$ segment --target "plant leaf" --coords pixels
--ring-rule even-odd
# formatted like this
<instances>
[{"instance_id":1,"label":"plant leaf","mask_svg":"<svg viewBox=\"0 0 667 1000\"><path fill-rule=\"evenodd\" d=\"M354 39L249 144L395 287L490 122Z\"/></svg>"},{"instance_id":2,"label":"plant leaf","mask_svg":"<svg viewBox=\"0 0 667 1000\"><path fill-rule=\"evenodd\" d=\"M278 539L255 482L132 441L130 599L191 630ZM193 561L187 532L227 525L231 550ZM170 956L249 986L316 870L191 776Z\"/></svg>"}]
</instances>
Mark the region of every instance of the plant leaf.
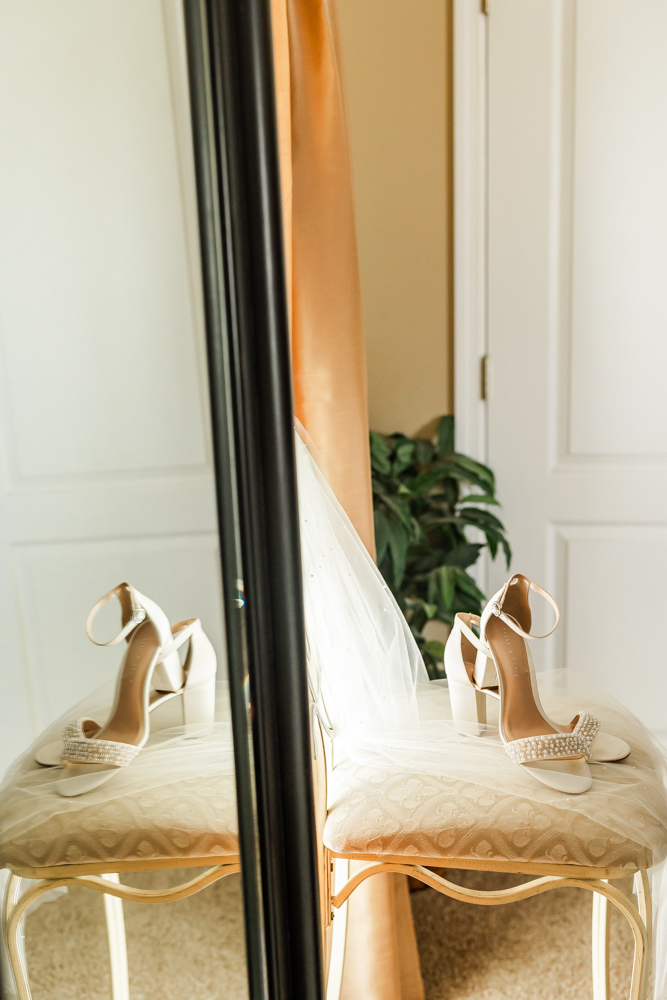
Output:
<instances>
[{"instance_id":1,"label":"plant leaf","mask_svg":"<svg viewBox=\"0 0 667 1000\"><path fill-rule=\"evenodd\" d=\"M402 472L412 464L415 448L415 443L409 439L405 438L397 442L395 452L395 459L393 468L393 472L396 476Z\"/></svg>"},{"instance_id":2,"label":"plant leaf","mask_svg":"<svg viewBox=\"0 0 667 1000\"><path fill-rule=\"evenodd\" d=\"M456 569L456 583L460 590L472 597L481 602L485 601L485 596L482 591L478 588L474 580L463 570Z\"/></svg>"},{"instance_id":3,"label":"plant leaf","mask_svg":"<svg viewBox=\"0 0 667 1000\"><path fill-rule=\"evenodd\" d=\"M458 546L446 554L445 559L446 565L453 566L463 569L475 563L478 558L483 545L476 543L466 543L468 544Z\"/></svg>"},{"instance_id":4,"label":"plant leaf","mask_svg":"<svg viewBox=\"0 0 667 1000\"><path fill-rule=\"evenodd\" d=\"M428 603L437 605L439 586L438 575L436 571L434 571L428 574L427 589Z\"/></svg>"},{"instance_id":5,"label":"plant leaf","mask_svg":"<svg viewBox=\"0 0 667 1000\"><path fill-rule=\"evenodd\" d=\"M374 470L384 475L389 475L391 472L391 465L390 461L391 453L391 448L386 439L381 435L376 432L370 431L370 440L371 465Z\"/></svg>"},{"instance_id":6,"label":"plant leaf","mask_svg":"<svg viewBox=\"0 0 667 1000\"><path fill-rule=\"evenodd\" d=\"M511 562L512 554L511 548L509 543L507 539L503 536L501 539L501 543L504 553L506 561L506 569L509 570Z\"/></svg>"},{"instance_id":7,"label":"plant leaf","mask_svg":"<svg viewBox=\"0 0 667 1000\"><path fill-rule=\"evenodd\" d=\"M415 462L419 468L427 465L432 461L434 454L434 447L432 443L425 439L420 438L415 440L415 454L414 452Z\"/></svg>"},{"instance_id":8,"label":"plant leaf","mask_svg":"<svg viewBox=\"0 0 667 1000\"><path fill-rule=\"evenodd\" d=\"M453 452L454 448L455 433L454 428L454 417L450 415L446 415L441 418L438 429L437 446L437 452L440 457L445 457L449 455Z\"/></svg>"},{"instance_id":9,"label":"plant leaf","mask_svg":"<svg viewBox=\"0 0 667 1000\"><path fill-rule=\"evenodd\" d=\"M374 522L377 564L380 564L385 556L389 543L390 534L385 512L381 509L376 508L374 512Z\"/></svg>"},{"instance_id":10,"label":"plant leaf","mask_svg":"<svg viewBox=\"0 0 667 1000\"><path fill-rule=\"evenodd\" d=\"M442 472L435 470L430 470L416 477L410 485L411 493L416 496L424 495L434 488L442 479Z\"/></svg>"},{"instance_id":11,"label":"plant leaf","mask_svg":"<svg viewBox=\"0 0 667 1000\"><path fill-rule=\"evenodd\" d=\"M493 473L487 466L459 453L453 453L449 458L451 462L455 463L463 470L473 474L480 480L488 485L485 492L495 494L495 477Z\"/></svg>"},{"instance_id":12,"label":"plant leaf","mask_svg":"<svg viewBox=\"0 0 667 1000\"><path fill-rule=\"evenodd\" d=\"M494 491L489 489L489 484L488 479L483 479L470 470L461 468L455 461L448 459L438 463L441 473L442 479L452 479L461 483L470 484L480 489L486 494Z\"/></svg>"},{"instance_id":13,"label":"plant leaf","mask_svg":"<svg viewBox=\"0 0 667 1000\"><path fill-rule=\"evenodd\" d=\"M430 640L425 643L423 648L428 653L435 657L438 661L442 662L444 658L444 653L445 647L443 643L437 640Z\"/></svg>"},{"instance_id":14,"label":"plant leaf","mask_svg":"<svg viewBox=\"0 0 667 1000\"><path fill-rule=\"evenodd\" d=\"M490 528L501 533L505 530L503 525L498 518L489 511L476 508L464 508L459 512L459 516L468 523L479 527L483 529Z\"/></svg>"},{"instance_id":15,"label":"plant leaf","mask_svg":"<svg viewBox=\"0 0 667 1000\"><path fill-rule=\"evenodd\" d=\"M401 496L393 496L389 494L383 494L383 501L401 522L407 532L411 534L412 528L412 516L408 500Z\"/></svg>"},{"instance_id":16,"label":"plant leaf","mask_svg":"<svg viewBox=\"0 0 667 1000\"><path fill-rule=\"evenodd\" d=\"M502 537L496 532L486 528L485 535L492 560L495 560L498 550L498 546Z\"/></svg>"},{"instance_id":17,"label":"plant leaf","mask_svg":"<svg viewBox=\"0 0 667 1000\"><path fill-rule=\"evenodd\" d=\"M500 506L499 501L493 496L486 494L471 494L460 498L459 502L460 504L477 503Z\"/></svg>"},{"instance_id":18,"label":"plant leaf","mask_svg":"<svg viewBox=\"0 0 667 1000\"><path fill-rule=\"evenodd\" d=\"M443 564L437 572L439 577L440 591L444 605L446 610L451 610L454 597L456 582L456 568Z\"/></svg>"},{"instance_id":19,"label":"plant leaf","mask_svg":"<svg viewBox=\"0 0 667 1000\"><path fill-rule=\"evenodd\" d=\"M400 523L392 519L387 519L387 524L389 536L388 541L388 547L391 554L393 569L394 585L397 589L400 587L405 571L409 539L408 534Z\"/></svg>"}]
</instances>

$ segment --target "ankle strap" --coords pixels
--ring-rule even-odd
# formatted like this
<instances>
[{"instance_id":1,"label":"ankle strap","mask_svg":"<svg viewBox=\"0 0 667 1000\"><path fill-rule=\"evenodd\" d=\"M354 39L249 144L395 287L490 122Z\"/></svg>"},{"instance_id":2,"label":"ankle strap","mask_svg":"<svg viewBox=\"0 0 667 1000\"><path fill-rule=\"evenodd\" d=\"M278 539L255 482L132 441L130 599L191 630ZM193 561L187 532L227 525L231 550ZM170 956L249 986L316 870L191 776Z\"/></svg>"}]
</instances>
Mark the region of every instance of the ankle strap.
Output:
<instances>
[{"instance_id":1,"label":"ankle strap","mask_svg":"<svg viewBox=\"0 0 667 1000\"><path fill-rule=\"evenodd\" d=\"M136 600L134 596L134 590L128 583L121 583L96 602L89 614L86 621L86 632L88 637L95 645L103 647L114 646L129 635L147 616L147 611ZM115 596L119 599L123 613L123 626L120 632L110 640L106 642L99 642L92 634L92 624L99 610Z\"/></svg>"},{"instance_id":2,"label":"ankle strap","mask_svg":"<svg viewBox=\"0 0 667 1000\"><path fill-rule=\"evenodd\" d=\"M457 613L455 617L454 625L478 651L482 652L488 658L492 658L492 654L490 648L484 643L482 639L475 634L465 620L467 618L470 624L475 624L481 627L481 620L479 616L471 614L461 613Z\"/></svg>"},{"instance_id":3,"label":"ankle strap","mask_svg":"<svg viewBox=\"0 0 667 1000\"><path fill-rule=\"evenodd\" d=\"M502 620L514 631L519 635L525 638L541 639L550 636L555 630L558 625L560 617L558 606L554 599L548 592L531 580L521 574L516 574L505 584L498 601L493 601L490 606L491 613ZM513 617L504 613L502 607L508 588L513 582L520 578L526 580L530 589L547 600L555 612L555 622L551 629L545 634L540 636L525 632Z\"/></svg>"},{"instance_id":4,"label":"ankle strap","mask_svg":"<svg viewBox=\"0 0 667 1000\"><path fill-rule=\"evenodd\" d=\"M95 644L102 647L114 646L124 639L128 638L131 632L148 617L147 611L139 604L134 589L128 583L122 583L110 591L95 604L89 613L86 623L86 632L90 640ZM99 642L93 635L91 630L94 619L101 608L111 600L114 596L118 598L123 612L123 626L119 633L107 642ZM161 648L157 663L161 662L174 652L178 650L197 630L201 630L201 622L197 617L180 621L170 629L174 640Z\"/></svg>"},{"instance_id":5,"label":"ankle strap","mask_svg":"<svg viewBox=\"0 0 667 1000\"><path fill-rule=\"evenodd\" d=\"M173 626L171 630L174 640L162 649L158 659L158 663L163 661L167 657L180 648L196 631L201 630L201 621L197 618L192 618L180 622Z\"/></svg>"}]
</instances>

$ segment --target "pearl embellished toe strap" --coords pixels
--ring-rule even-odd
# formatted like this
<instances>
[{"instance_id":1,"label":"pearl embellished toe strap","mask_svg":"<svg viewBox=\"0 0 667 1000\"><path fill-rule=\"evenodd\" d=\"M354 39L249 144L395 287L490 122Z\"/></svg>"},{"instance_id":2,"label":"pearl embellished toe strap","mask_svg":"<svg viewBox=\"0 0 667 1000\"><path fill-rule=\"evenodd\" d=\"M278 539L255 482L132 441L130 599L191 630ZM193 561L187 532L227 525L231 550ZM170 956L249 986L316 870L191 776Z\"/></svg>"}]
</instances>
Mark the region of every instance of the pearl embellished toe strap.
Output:
<instances>
[{"instance_id":1,"label":"pearl embellished toe strap","mask_svg":"<svg viewBox=\"0 0 667 1000\"><path fill-rule=\"evenodd\" d=\"M507 742L503 748L515 764L524 764L544 760L556 760L580 756L590 757L592 744L600 727L599 721L587 712L581 712L577 719L576 725L571 733L555 733L519 739Z\"/></svg>"},{"instance_id":2,"label":"pearl embellished toe strap","mask_svg":"<svg viewBox=\"0 0 667 1000\"><path fill-rule=\"evenodd\" d=\"M61 763L67 763L108 764L119 767L128 765L139 753L140 747L133 745L114 741L102 740L94 738L95 733L100 731L100 727L93 720L82 718L75 722L68 724L63 731L63 750L61 756Z\"/></svg>"}]
</instances>

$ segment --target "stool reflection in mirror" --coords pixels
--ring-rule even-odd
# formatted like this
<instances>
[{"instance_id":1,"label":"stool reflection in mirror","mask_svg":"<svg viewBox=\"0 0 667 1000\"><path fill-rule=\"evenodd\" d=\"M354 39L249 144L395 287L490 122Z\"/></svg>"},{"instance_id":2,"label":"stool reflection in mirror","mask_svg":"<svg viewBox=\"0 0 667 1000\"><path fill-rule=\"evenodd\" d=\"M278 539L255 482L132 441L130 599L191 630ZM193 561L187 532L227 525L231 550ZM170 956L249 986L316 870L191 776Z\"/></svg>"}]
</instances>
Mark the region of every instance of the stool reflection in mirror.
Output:
<instances>
[{"instance_id":1,"label":"stool reflection in mirror","mask_svg":"<svg viewBox=\"0 0 667 1000\"><path fill-rule=\"evenodd\" d=\"M63 768L41 766L35 762L35 753L59 740L65 724L76 718L106 718L115 688L110 682L89 695L58 719L10 766L0 791L0 867L9 870L2 915L9 960L19 1000L30 1000L31 993L21 937L22 923L31 904L51 890L63 886L82 886L104 895L111 970L112 1000L128 1000L129 988L122 900L155 903L183 899L240 870L233 749L229 706L225 688L218 690L214 724L185 726L167 710L136 759L95 790L72 798L60 796L55 789ZM186 869L204 869L201 873L167 889L144 889L122 884L123 873L161 870L177 872ZM22 879L38 880L26 891Z\"/></svg>"},{"instance_id":2,"label":"stool reflection in mirror","mask_svg":"<svg viewBox=\"0 0 667 1000\"><path fill-rule=\"evenodd\" d=\"M29 752L13 768L13 777L5 784L0 799L3 832L0 854L0 864L10 870L3 907L3 927L9 958L19 1000L31 1000L28 970L21 942L21 926L30 905L51 890L64 886L80 886L104 894L110 960L112 1000L126 1000L130 997L122 900L150 903L168 902L185 898L240 870L238 846L234 774L229 772L179 780L149 790L139 787L111 803L85 802L95 794L80 797L71 810L47 815L37 825L21 824L17 809L26 788L25 777L33 774L45 794L49 771L37 771ZM155 870L175 870L203 868L203 872L183 883L164 889L143 889L121 884L122 873ZM38 880L23 893L22 879ZM12 836L3 835L11 823L18 831Z\"/></svg>"},{"instance_id":3,"label":"stool reflection in mirror","mask_svg":"<svg viewBox=\"0 0 667 1000\"><path fill-rule=\"evenodd\" d=\"M22 944L22 925L31 904L57 887L76 886L104 894L111 974L111 1000L130 1000L123 901L154 903L176 901L196 893L240 869L233 750L228 702L223 692L219 693L214 727L173 727L155 732L135 760L100 788L75 798L63 798L54 791L62 769L40 767L33 758L36 750L57 740L65 720L83 716L104 717L113 689L108 685L89 696L49 727L11 767L0 791L0 868L9 869L1 918L18 1000L31 1000L29 973ZM203 868L202 874L167 889L144 889L122 884L125 872L174 871ZM325 918L328 901L328 877L321 871L322 928L329 922ZM319 834L326 818L326 800L318 801ZM330 963L341 971L343 941L338 934L338 955ZM37 881L24 892L23 878ZM336 1000L337 992L328 992L329 1000ZM325 858L320 836L320 860Z\"/></svg>"}]
</instances>

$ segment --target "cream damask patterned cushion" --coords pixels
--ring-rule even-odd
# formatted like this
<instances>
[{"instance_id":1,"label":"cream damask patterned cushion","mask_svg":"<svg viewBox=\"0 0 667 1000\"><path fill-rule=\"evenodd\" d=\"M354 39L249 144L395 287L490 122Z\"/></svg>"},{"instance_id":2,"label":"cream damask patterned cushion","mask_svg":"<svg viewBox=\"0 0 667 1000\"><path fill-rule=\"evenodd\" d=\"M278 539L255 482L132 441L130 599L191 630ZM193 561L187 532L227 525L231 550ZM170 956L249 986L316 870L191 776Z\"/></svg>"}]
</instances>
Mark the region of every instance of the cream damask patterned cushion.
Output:
<instances>
[{"instance_id":1,"label":"cream damask patterned cushion","mask_svg":"<svg viewBox=\"0 0 667 1000\"><path fill-rule=\"evenodd\" d=\"M151 734L146 745L127 767L123 767L108 781L89 793L70 798L58 795L55 785L64 775L61 768L39 766L35 760L35 748L43 749L61 737L64 725L80 718L106 719L115 687L112 681L95 690L50 725L32 745L21 754L7 772L0 789L0 866L16 869L89 864L239 856L233 750L229 708L224 687L217 693L215 726L182 727L177 699L151 714Z\"/></svg>"},{"instance_id":2,"label":"cream damask patterned cushion","mask_svg":"<svg viewBox=\"0 0 667 1000\"><path fill-rule=\"evenodd\" d=\"M238 854L238 843L234 775L230 774L215 777L204 777L164 784L150 790L127 794L102 802L75 800L78 808L68 811L60 808L63 799L53 800L54 811L21 831L20 813L28 803L24 790L19 788L19 782L5 786L0 801L0 867L31 868L113 861L141 861L158 859L220 857Z\"/></svg>"},{"instance_id":3,"label":"cream damask patterned cushion","mask_svg":"<svg viewBox=\"0 0 667 1000\"><path fill-rule=\"evenodd\" d=\"M597 822L567 808L558 808L530 799L496 792L476 784L423 774L407 774L358 765L343 760L329 776L329 813L324 832L324 842L329 849L340 854L393 855L444 859L451 858L491 861L511 861L623 868L645 868L651 865L651 850L606 829L603 817ZM639 830L645 828L647 816L636 815L634 826Z\"/></svg>"},{"instance_id":4,"label":"cream damask patterned cushion","mask_svg":"<svg viewBox=\"0 0 667 1000\"><path fill-rule=\"evenodd\" d=\"M540 801L539 795L521 797L463 780L364 766L343 760L329 776L329 811L324 832L324 844L337 853L571 864L599 867L636 868L651 865L651 843L658 861L667 854L667 810L663 788L647 756L633 750L633 760L644 765L643 795L623 796L625 829L637 832L637 842L615 832L602 814L592 819L564 804L562 808ZM96 791L71 799L58 796L54 787L57 771L38 767L28 750L9 773L0 793L0 867L39 868L77 864L238 856L237 822L231 741L213 733L213 737L189 738L175 744L169 733L158 734L128 767Z\"/></svg>"}]
</instances>

